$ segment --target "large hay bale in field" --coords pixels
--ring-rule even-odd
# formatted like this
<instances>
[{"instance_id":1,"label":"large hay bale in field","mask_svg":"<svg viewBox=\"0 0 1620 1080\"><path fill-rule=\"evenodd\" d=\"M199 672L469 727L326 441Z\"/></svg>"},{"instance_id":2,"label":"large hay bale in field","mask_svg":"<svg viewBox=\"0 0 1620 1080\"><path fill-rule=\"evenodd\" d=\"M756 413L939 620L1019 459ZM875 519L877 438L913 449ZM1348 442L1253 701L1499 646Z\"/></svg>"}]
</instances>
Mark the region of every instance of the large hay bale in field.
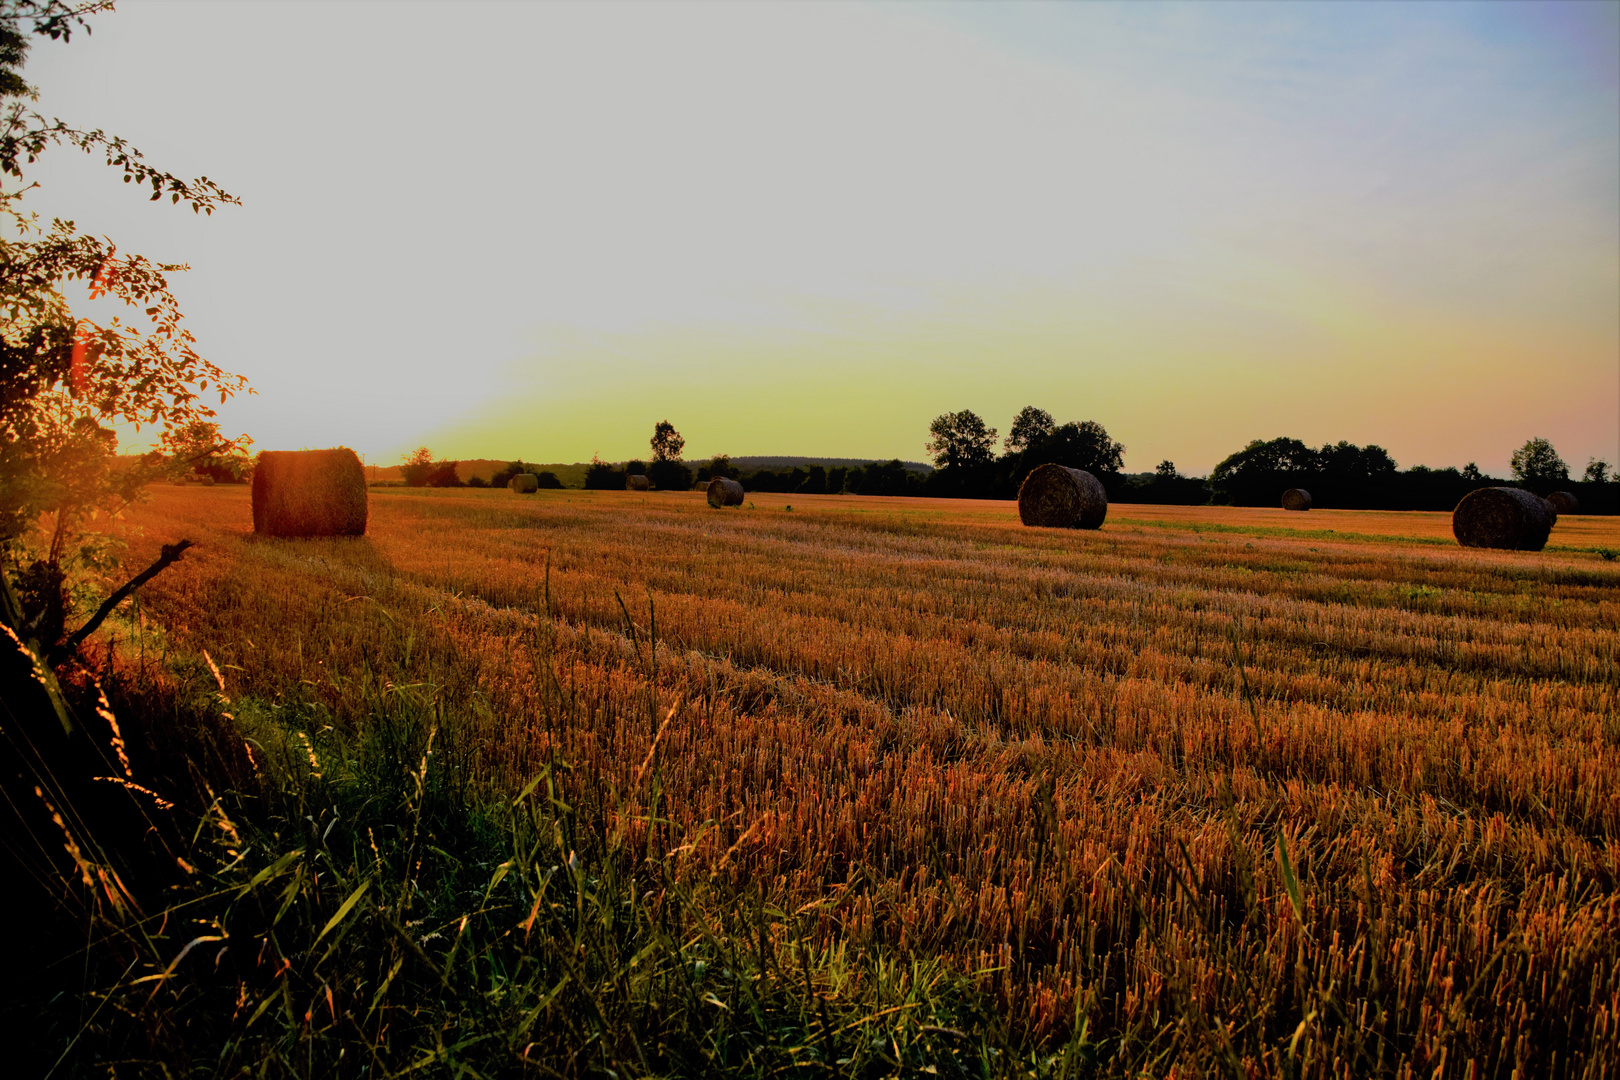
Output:
<instances>
[{"instance_id":1,"label":"large hay bale in field","mask_svg":"<svg viewBox=\"0 0 1620 1080\"><path fill-rule=\"evenodd\" d=\"M1572 492L1558 491L1547 496L1547 501L1552 507L1556 514L1563 515L1579 514L1580 505L1578 499Z\"/></svg>"},{"instance_id":2,"label":"large hay bale in field","mask_svg":"<svg viewBox=\"0 0 1620 1080\"><path fill-rule=\"evenodd\" d=\"M715 477L707 483L707 501L712 508L743 505L745 491L743 486L735 480L723 477Z\"/></svg>"},{"instance_id":3,"label":"large hay bale in field","mask_svg":"<svg viewBox=\"0 0 1620 1080\"><path fill-rule=\"evenodd\" d=\"M539 486L538 475L531 473L520 473L512 476L508 483L509 490L519 494L537 493Z\"/></svg>"},{"instance_id":4,"label":"large hay bale in field","mask_svg":"<svg viewBox=\"0 0 1620 1080\"><path fill-rule=\"evenodd\" d=\"M282 537L357 536L365 534L368 512L368 495L363 467L352 449L338 448L325 450L262 452L258 455L252 482L252 506L255 534Z\"/></svg>"},{"instance_id":5,"label":"large hay bale in field","mask_svg":"<svg viewBox=\"0 0 1620 1080\"><path fill-rule=\"evenodd\" d=\"M1107 510L1107 496L1102 484L1090 472L1054 464L1044 464L1031 471L1020 486L1018 502L1021 521L1027 526L1096 529L1103 524Z\"/></svg>"},{"instance_id":6,"label":"large hay bale in field","mask_svg":"<svg viewBox=\"0 0 1620 1080\"><path fill-rule=\"evenodd\" d=\"M644 475L633 474L626 476L626 489L634 491L646 491L650 490L650 482L648 477Z\"/></svg>"},{"instance_id":7,"label":"large hay bale in field","mask_svg":"<svg viewBox=\"0 0 1620 1080\"><path fill-rule=\"evenodd\" d=\"M1309 511L1312 506L1312 498L1309 492L1301 488L1290 488L1283 492L1281 499L1281 504L1284 509L1290 511Z\"/></svg>"},{"instance_id":8,"label":"large hay bale in field","mask_svg":"<svg viewBox=\"0 0 1620 1080\"><path fill-rule=\"evenodd\" d=\"M1528 491L1507 487L1489 487L1472 491L1459 502L1453 513L1453 533L1462 546L1538 551L1544 547L1558 515L1548 501Z\"/></svg>"}]
</instances>

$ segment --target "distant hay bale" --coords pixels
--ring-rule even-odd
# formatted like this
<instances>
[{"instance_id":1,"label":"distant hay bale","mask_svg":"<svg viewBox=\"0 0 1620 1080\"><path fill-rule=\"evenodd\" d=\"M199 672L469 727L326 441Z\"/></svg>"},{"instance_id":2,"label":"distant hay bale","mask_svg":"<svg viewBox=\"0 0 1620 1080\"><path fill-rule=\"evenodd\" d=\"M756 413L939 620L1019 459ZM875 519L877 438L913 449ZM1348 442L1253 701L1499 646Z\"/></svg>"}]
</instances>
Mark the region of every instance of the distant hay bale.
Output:
<instances>
[{"instance_id":1,"label":"distant hay bale","mask_svg":"<svg viewBox=\"0 0 1620 1080\"><path fill-rule=\"evenodd\" d=\"M1312 498L1309 492L1301 488L1291 488L1283 492L1281 499L1281 505L1285 510L1294 511L1309 511L1312 506Z\"/></svg>"},{"instance_id":2,"label":"distant hay bale","mask_svg":"<svg viewBox=\"0 0 1620 1080\"><path fill-rule=\"evenodd\" d=\"M1043 464L1029 473L1020 487L1018 499L1020 519L1027 526L1096 529L1103 524L1107 510L1107 496L1102 484L1089 472L1054 464Z\"/></svg>"},{"instance_id":3,"label":"distant hay bale","mask_svg":"<svg viewBox=\"0 0 1620 1080\"><path fill-rule=\"evenodd\" d=\"M368 514L368 498L364 470L354 452L346 447L326 450L266 452L259 453L252 480L252 506L255 534L282 537L357 536L365 534Z\"/></svg>"},{"instance_id":4,"label":"distant hay bale","mask_svg":"<svg viewBox=\"0 0 1620 1080\"><path fill-rule=\"evenodd\" d=\"M1580 505L1578 498L1572 492L1558 491L1547 496L1547 501L1558 515L1570 515L1579 513Z\"/></svg>"},{"instance_id":5,"label":"distant hay bale","mask_svg":"<svg viewBox=\"0 0 1620 1080\"><path fill-rule=\"evenodd\" d=\"M707 501L712 508L720 508L728 506L740 506L744 501L745 491L742 485L735 480L723 477L715 477L707 483Z\"/></svg>"},{"instance_id":6,"label":"distant hay bale","mask_svg":"<svg viewBox=\"0 0 1620 1080\"><path fill-rule=\"evenodd\" d=\"M531 473L518 473L511 477L508 483L509 490L519 494L537 493L539 486L538 475Z\"/></svg>"},{"instance_id":7,"label":"distant hay bale","mask_svg":"<svg viewBox=\"0 0 1620 1080\"><path fill-rule=\"evenodd\" d=\"M633 474L626 477L626 486L627 490L640 491L646 491L650 490L650 482L648 477L644 475Z\"/></svg>"},{"instance_id":8,"label":"distant hay bale","mask_svg":"<svg viewBox=\"0 0 1620 1080\"><path fill-rule=\"evenodd\" d=\"M1459 502L1453 513L1453 533L1462 546L1538 551L1544 547L1557 516L1551 504L1535 494L1518 488L1490 487L1472 491Z\"/></svg>"}]
</instances>

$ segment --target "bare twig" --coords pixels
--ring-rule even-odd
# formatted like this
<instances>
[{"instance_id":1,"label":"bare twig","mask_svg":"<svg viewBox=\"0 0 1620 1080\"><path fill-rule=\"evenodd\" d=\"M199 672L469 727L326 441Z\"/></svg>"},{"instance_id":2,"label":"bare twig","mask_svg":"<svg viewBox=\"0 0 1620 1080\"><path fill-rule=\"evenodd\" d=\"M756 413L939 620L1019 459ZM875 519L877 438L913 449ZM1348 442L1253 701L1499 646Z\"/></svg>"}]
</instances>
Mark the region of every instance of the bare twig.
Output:
<instances>
[{"instance_id":1,"label":"bare twig","mask_svg":"<svg viewBox=\"0 0 1620 1080\"><path fill-rule=\"evenodd\" d=\"M135 590L179 559L183 552L194 544L188 539L183 539L175 544L162 546L160 558L121 587L109 597L83 626L48 651L46 658L48 664L54 666L67 659L82 642L95 631L112 611Z\"/></svg>"}]
</instances>

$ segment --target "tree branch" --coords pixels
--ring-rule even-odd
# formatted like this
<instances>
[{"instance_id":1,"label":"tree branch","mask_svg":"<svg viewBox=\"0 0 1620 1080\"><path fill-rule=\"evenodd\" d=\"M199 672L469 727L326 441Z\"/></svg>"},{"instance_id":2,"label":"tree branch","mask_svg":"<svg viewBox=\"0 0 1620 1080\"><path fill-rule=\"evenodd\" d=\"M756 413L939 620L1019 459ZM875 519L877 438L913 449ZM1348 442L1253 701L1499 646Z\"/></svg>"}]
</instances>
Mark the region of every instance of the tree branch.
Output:
<instances>
[{"instance_id":1,"label":"tree branch","mask_svg":"<svg viewBox=\"0 0 1620 1080\"><path fill-rule=\"evenodd\" d=\"M160 557L152 564L125 584L110 596L81 628L48 651L45 661L53 667L68 658L85 638L94 632L114 609L135 590L179 559L185 550L194 545L189 539L182 539L178 543L162 547Z\"/></svg>"}]
</instances>

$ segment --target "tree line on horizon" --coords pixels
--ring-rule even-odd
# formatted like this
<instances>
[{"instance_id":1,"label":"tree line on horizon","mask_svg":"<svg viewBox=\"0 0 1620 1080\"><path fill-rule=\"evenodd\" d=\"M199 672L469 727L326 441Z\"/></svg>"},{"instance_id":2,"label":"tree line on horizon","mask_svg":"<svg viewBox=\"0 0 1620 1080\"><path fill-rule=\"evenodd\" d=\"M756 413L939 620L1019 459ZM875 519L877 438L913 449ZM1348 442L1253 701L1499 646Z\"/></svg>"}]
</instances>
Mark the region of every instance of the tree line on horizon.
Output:
<instances>
[{"instance_id":1,"label":"tree line on horizon","mask_svg":"<svg viewBox=\"0 0 1620 1080\"><path fill-rule=\"evenodd\" d=\"M1619 509L1609 464L1593 457L1578 481L1547 438L1530 438L1512 456L1512 479L1487 476L1475 464L1437 469L1419 465L1401 471L1387 450L1374 444L1360 446L1345 440L1313 448L1296 438L1255 439L1217 464L1206 478L1184 477L1171 460L1161 461L1152 473L1126 474L1123 469L1124 446L1111 438L1101 423L1089 420L1058 424L1047 411L1031 405L1019 411L997 455L997 432L970 410L941 414L932 421L927 448L937 469L925 483L925 494L949 497L1014 498L1024 477L1041 464L1054 463L1091 472L1102 482L1111 502L1275 506L1287 488L1306 488L1319 508L1450 511L1472 489L1503 485L1520 486L1544 496L1557 489L1576 493L1586 512L1613 513Z\"/></svg>"},{"instance_id":2,"label":"tree line on horizon","mask_svg":"<svg viewBox=\"0 0 1620 1080\"><path fill-rule=\"evenodd\" d=\"M1111 502L1198 505L1272 506L1289 487L1305 487L1318 507L1352 509L1451 510L1466 493L1481 487L1515 484L1543 495L1559 489L1575 493L1588 513L1620 512L1609 464L1594 457L1577 480L1547 438L1531 438L1513 454L1511 479L1486 475L1472 462L1461 468L1416 465L1402 471L1387 450L1372 443L1362 447L1344 440L1314 448L1295 438L1256 439L1219 462L1206 477L1185 476L1170 459L1161 461L1151 472L1125 473L1124 448L1097 420L1058 422L1047 410L1028 405L1016 415L998 450L998 431L969 409L941 414L931 422L926 449L934 468L923 473L897 459L858 466L812 464L779 469L739 467L724 453L695 466L681 458L686 441L668 420L659 421L650 440L651 458L612 463L594 456L584 475L586 490L625 490L630 476L645 476L654 490L687 490L720 476L737 480L752 492L1013 499L1032 469L1050 463L1091 471L1103 484ZM504 486L516 473L535 473L543 489L564 487L555 474L515 459L488 481L459 479L455 461L437 461L424 446L406 459L403 469L407 486Z\"/></svg>"}]
</instances>

